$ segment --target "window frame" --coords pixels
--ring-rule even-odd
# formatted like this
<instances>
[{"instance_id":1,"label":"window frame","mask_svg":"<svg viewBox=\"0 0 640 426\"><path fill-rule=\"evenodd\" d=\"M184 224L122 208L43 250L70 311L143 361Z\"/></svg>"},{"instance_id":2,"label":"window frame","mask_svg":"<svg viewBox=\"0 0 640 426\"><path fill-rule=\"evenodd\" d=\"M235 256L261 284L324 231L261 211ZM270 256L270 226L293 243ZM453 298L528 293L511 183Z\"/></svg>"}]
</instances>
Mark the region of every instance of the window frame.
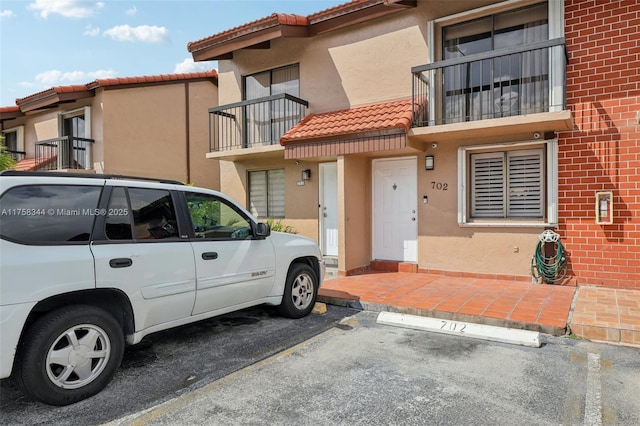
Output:
<instances>
[{"instance_id":1,"label":"window frame","mask_svg":"<svg viewBox=\"0 0 640 426\"><path fill-rule=\"evenodd\" d=\"M285 168L276 168L272 169L263 169L247 171L247 210L255 217L259 220L261 219L265 220L269 218L278 219L282 219L286 218L286 172ZM270 200L271 198L269 192L269 172L273 171L282 171L283 175L283 215L271 215L269 211ZM267 214L264 216L259 215L257 209L254 213L252 206L251 191L252 180L250 176L254 173L265 173L266 179L266 206Z\"/></svg>"},{"instance_id":2,"label":"window frame","mask_svg":"<svg viewBox=\"0 0 640 426\"><path fill-rule=\"evenodd\" d=\"M442 31L444 27L465 22L469 22L492 15L524 7L546 2L547 6L548 34L548 40L565 37L564 6L564 0L509 0L427 21L427 46L432 46L427 53L429 63L439 62L442 55L443 38ZM549 55L549 65L548 112L562 111L565 100L563 75L564 51L560 49L552 49ZM434 94L433 102L429 102L428 109L428 116L436 118L436 121L443 119L441 112L444 107L444 94L440 92L442 79L429 78L428 87L429 93Z\"/></svg>"},{"instance_id":3,"label":"window frame","mask_svg":"<svg viewBox=\"0 0 640 426\"><path fill-rule=\"evenodd\" d=\"M488 145L459 146L457 159L458 171L457 183L458 187L458 224L462 227L521 227L558 226L558 142L556 138L542 141L536 140ZM471 155L475 154L532 150L536 148L543 148L541 170L541 178L544 182L542 186L542 218L520 218L516 217L494 218L473 218L471 212L471 199L473 195L472 178ZM505 176L505 186L508 181Z\"/></svg>"},{"instance_id":4,"label":"window frame","mask_svg":"<svg viewBox=\"0 0 640 426\"><path fill-rule=\"evenodd\" d=\"M22 125L2 130L2 133L5 138L5 145L6 149L13 151L9 153L16 162L26 158L26 153L24 143L24 125ZM6 135L12 133L16 133L16 146L13 150L8 146L7 142ZM18 158L20 156L23 158Z\"/></svg>"}]
</instances>

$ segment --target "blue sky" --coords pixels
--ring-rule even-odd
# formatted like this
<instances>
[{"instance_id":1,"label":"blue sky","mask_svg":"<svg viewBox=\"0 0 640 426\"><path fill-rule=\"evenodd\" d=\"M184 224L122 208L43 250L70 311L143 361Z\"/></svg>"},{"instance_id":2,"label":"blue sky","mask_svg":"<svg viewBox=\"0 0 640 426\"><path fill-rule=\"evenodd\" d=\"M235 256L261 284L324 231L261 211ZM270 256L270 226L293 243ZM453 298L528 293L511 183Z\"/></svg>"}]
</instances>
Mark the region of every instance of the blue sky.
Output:
<instances>
[{"instance_id":1,"label":"blue sky","mask_svg":"<svg viewBox=\"0 0 640 426\"><path fill-rule=\"evenodd\" d=\"M188 43L270 15L276 12L308 15L347 2L347 0L287 0L281 1L259 0L211 0L207 1L151 0L132 1L124 0L87 1L83 0L36 0L20 1L0 0L0 106L15 105L15 100L56 86L88 83L98 78L127 77L199 71L218 67L216 62L194 63L187 49Z\"/></svg>"}]
</instances>

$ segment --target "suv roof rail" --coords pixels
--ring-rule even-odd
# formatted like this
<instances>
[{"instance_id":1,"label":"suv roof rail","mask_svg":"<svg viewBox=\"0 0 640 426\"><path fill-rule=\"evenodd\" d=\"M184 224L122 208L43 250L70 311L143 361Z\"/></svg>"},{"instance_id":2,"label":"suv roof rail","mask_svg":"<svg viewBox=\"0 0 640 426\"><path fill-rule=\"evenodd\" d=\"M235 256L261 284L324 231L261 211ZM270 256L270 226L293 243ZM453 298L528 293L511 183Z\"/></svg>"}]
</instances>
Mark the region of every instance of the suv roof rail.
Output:
<instances>
[{"instance_id":1,"label":"suv roof rail","mask_svg":"<svg viewBox=\"0 0 640 426\"><path fill-rule=\"evenodd\" d=\"M118 180L127 180L148 181L167 184L184 185L184 183L176 180L156 178L124 175L110 174L84 174L76 173L58 172L36 171L3 170L5 171L0 171L0 176L31 176L54 177L79 178L111 179Z\"/></svg>"}]
</instances>

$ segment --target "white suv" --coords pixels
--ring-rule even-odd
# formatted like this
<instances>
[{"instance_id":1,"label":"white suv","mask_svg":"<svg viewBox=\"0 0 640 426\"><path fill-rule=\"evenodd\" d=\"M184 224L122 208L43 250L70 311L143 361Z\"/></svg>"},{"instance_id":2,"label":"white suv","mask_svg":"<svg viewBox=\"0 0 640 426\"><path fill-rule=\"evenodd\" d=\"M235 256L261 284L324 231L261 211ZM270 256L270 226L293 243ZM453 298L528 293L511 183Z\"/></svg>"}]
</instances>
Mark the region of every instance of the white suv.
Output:
<instances>
[{"instance_id":1,"label":"white suv","mask_svg":"<svg viewBox=\"0 0 640 426\"><path fill-rule=\"evenodd\" d=\"M325 272L321 253L315 241L295 235L273 232L230 198L216 191L187 186L174 182L103 175L82 175L8 171L0 173L0 378L14 376L28 395L47 404L66 405L96 394L108 384L122 361L125 343L136 344L147 334L260 304L277 305L281 315L297 318L307 315L312 309Z\"/></svg>"}]
</instances>

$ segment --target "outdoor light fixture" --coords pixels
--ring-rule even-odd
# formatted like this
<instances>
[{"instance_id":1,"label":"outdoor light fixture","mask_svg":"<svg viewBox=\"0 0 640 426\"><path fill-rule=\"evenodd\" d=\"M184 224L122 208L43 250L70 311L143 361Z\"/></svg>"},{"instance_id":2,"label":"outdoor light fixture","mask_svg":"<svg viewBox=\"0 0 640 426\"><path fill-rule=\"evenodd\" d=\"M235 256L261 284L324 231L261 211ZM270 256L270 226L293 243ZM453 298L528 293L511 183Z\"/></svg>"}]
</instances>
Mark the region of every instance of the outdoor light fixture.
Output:
<instances>
[{"instance_id":1,"label":"outdoor light fixture","mask_svg":"<svg viewBox=\"0 0 640 426\"><path fill-rule=\"evenodd\" d=\"M307 181L311 179L311 170L309 169L304 169L306 170L302 170L302 174L301 177L303 181Z\"/></svg>"},{"instance_id":2,"label":"outdoor light fixture","mask_svg":"<svg viewBox=\"0 0 640 426\"><path fill-rule=\"evenodd\" d=\"M434 155L426 155L425 158L425 170L434 170Z\"/></svg>"}]
</instances>

